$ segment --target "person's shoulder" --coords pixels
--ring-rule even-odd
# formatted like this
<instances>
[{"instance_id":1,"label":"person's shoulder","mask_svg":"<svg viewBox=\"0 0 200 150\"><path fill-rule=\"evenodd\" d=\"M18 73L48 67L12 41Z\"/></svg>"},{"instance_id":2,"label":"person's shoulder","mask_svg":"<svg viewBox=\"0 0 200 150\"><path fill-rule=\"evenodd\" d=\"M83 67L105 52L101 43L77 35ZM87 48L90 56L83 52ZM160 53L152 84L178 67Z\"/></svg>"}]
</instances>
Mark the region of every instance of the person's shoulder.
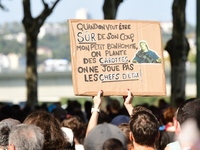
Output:
<instances>
[{"instance_id":1,"label":"person's shoulder","mask_svg":"<svg viewBox=\"0 0 200 150\"><path fill-rule=\"evenodd\" d=\"M164 150L171 150L170 146L166 146Z\"/></svg>"},{"instance_id":2,"label":"person's shoulder","mask_svg":"<svg viewBox=\"0 0 200 150\"><path fill-rule=\"evenodd\" d=\"M76 145L75 144L75 149L78 150L84 150L84 146L80 144Z\"/></svg>"},{"instance_id":3,"label":"person's shoulder","mask_svg":"<svg viewBox=\"0 0 200 150\"><path fill-rule=\"evenodd\" d=\"M179 142L177 141L173 142L172 142L168 144L167 145L165 148L165 150L181 150L181 147Z\"/></svg>"},{"instance_id":4,"label":"person's shoulder","mask_svg":"<svg viewBox=\"0 0 200 150\"><path fill-rule=\"evenodd\" d=\"M152 50L148 50L149 53L154 53L156 52Z\"/></svg>"},{"instance_id":5,"label":"person's shoulder","mask_svg":"<svg viewBox=\"0 0 200 150\"><path fill-rule=\"evenodd\" d=\"M143 50L139 50L138 49L137 54L141 54L144 53Z\"/></svg>"}]
</instances>

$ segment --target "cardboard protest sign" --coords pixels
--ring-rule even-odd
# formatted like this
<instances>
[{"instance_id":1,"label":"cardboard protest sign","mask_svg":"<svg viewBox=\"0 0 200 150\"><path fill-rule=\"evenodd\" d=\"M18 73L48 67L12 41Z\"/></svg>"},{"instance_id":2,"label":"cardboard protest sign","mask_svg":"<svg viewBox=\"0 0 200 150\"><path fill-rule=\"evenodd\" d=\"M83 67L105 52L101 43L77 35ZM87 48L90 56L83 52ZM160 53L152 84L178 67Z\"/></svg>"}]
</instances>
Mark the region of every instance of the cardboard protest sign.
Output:
<instances>
[{"instance_id":1,"label":"cardboard protest sign","mask_svg":"<svg viewBox=\"0 0 200 150\"><path fill-rule=\"evenodd\" d=\"M67 21L69 22L70 38L73 83L75 95L90 96L96 95L99 90L104 90L104 96L116 96L127 95L127 89L130 89L134 96L161 96L166 95L166 90L164 66L164 62L162 50L160 26L159 22L151 21L135 21L113 20L77 20L73 19Z\"/></svg>"}]
</instances>

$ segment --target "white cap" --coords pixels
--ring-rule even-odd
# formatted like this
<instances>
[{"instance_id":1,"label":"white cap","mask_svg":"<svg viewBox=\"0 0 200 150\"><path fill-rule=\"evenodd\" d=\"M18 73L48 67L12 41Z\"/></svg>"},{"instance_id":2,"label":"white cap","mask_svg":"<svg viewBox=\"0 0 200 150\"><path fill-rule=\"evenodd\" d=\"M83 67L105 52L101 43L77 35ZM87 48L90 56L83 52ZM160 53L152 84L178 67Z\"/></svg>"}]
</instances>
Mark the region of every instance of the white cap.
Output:
<instances>
[{"instance_id":1,"label":"white cap","mask_svg":"<svg viewBox=\"0 0 200 150\"><path fill-rule=\"evenodd\" d=\"M61 128L64 133L66 141L70 142L71 144L72 145L73 145L74 137L73 131L69 128L63 127L61 127Z\"/></svg>"}]
</instances>

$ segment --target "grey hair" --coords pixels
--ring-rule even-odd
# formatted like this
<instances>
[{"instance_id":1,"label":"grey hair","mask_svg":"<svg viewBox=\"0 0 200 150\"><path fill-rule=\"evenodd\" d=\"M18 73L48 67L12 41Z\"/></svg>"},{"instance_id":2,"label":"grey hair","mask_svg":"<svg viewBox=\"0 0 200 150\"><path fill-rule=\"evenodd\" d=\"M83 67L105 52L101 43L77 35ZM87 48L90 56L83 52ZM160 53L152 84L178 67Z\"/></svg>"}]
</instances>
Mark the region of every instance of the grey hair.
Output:
<instances>
[{"instance_id":1,"label":"grey hair","mask_svg":"<svg viewBox=\"0 0 200 150\"><path fill-rule=\"evenodd\" d=\"M42 150L44 141L44 135L40 127L30 124L19 124L21 125L16 125L11 131L9 137L9 144L11 144L12 143L15 147L16 150Z\"/></svg>"},{"instance_id":2,"label":"grey hair","mask_svg":"<svg viewBox=\"0 0 200 150\"><path fill-rule=\"evenodd\" d=\"M0 146L4 147L8 146L8 142L9 134L12 128L15 124L9 121L4 121L0 122Z\"/></svg>"}]
</instances>

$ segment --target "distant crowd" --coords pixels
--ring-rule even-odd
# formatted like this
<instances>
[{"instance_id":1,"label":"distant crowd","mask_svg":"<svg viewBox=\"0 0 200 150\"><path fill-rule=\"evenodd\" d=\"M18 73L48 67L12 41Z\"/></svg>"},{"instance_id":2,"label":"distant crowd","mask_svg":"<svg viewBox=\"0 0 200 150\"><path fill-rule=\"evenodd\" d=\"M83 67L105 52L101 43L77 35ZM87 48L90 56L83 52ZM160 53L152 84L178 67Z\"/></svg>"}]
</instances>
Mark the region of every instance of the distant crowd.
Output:
<instances>
[{"instance_id":1,"label":"distant crowd","mask_svg":"<svg viewBox=\"0 0 200 150\"><path fill-rule=\"evenodd\" d=\"M0 104L0 150L200 150L200 135L199 131L200 127L200 98L194 98L186 100L177 98L175 107L173 107L164 100L166 99L160 99L158 107L146 104L135 106L131 105L135 98L128 88L127 95L122 97L123 104L121 107L119 100L103 97L103 90L99 91L91 100L84 103L84 107L76 100L69 100L65 109L61 108L61 103L57 102L48 106L45 104L33 108L30 106L26 106L22 108L18 105L12 105Z\"/></svg>"}]
</instances>

